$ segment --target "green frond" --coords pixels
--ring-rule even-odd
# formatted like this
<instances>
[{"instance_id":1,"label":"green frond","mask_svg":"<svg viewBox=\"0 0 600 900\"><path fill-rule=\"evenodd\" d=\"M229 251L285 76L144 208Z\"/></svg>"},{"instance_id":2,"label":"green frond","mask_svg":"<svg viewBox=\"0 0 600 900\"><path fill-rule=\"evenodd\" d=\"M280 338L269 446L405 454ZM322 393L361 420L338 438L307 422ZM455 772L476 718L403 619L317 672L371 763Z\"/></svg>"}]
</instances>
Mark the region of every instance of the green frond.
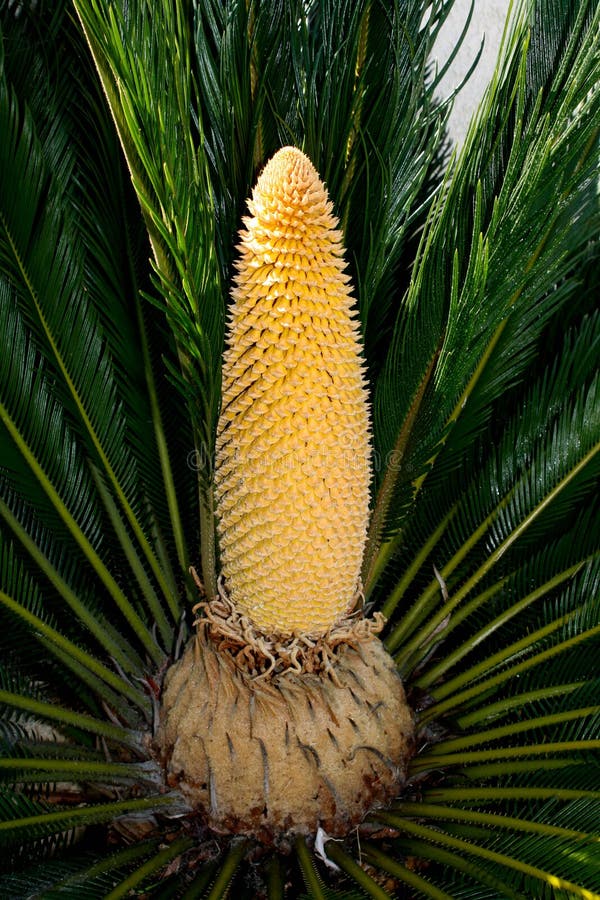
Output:
<instances>
[{"instance_id":1,"label":"green frond","mask_svg":"<svg viewBox=\"0 0 600 900\"><path fill-rule=\"evenodd\" d=\"M445 697L444 708L459 708L465 700L477 697L481 700L488 696L488 687L496 688L514 676L543 663L545 667L544 677L552 684L553 666L561 666L564 659L555 659L565 654L567 675L572 673L576 680L581 672L579 665L587 669L587 659L585 655L585 642L590 641L596 643L599 632L595 618L598 611L597 590L598 568L597 562L588 568L581 579L572 582L538 612L537 621L528 623L525 636L515 639L524 629L508 629L505 637L506 643L493 653L481 654L481 659L451 678L445 680L433 693L439 698ZM577 647L583 652L581 659L574 662L570 651ZM451 701L449 696L467 684L471 686L458 692ZM440 714L443 710L438 706L435 714ZM560 684L566 673L560 673ZM478 675L485 677L479 682Z\"/></svg>"},{"instance_id":2,"label":"green frond","mask_svg":"<svg viewBox=\"0 0 600 900\"><path fill-rule=\"evenodd\" d=\"M106 474L150 569L177 616L177 607L173 600L173 578L168 585L148 535L149 527L136 461L129 447L129 430L114 368L95 308L90 303L91 252L84 256L85 243L79 239L78 228L85 217L75 219L72 198L77 162L66 127L57 127L46 136L42 127L38 130L28 111L3 79L1 101L2 129L7 138L3 143L4 155L0 161L0 200L2 224L1 256L4 274L12 284L28 328L32 329L37 352L42 355L54 379L54 390L91 456ZM61 159L61 165L54 165L55 158ZM105 292L103 298L105 304L110 296Z\"/></svg>"},{"instance_id":3,"label":"green frond","mask_svg":"<svg viewBox=\"0 0 600 900\"><path fill-rule=\"evenodd\" d=\"M436 546L437 559L449 561L439 566L440 576L451 594L440 605L437 600L443 592L436 578L415 600L412 608L388 637L388 644L393 650L403 645L401 653L405 659L418 648L424 653L440 630L452 630L465 616L458 608L480 585L489 586L489 576L493 579L492 595L508 588L504 579L517 571L524 557L529 557L541 534L546 543L555 522L560 519L564 527L565 507L573 508L579 498L590 494L598 468L598 380L595 376L588 389L582 388L568 402L566 397L547 406L525 405L522 413L506 426L500 446L488 445L488 466L482 465L471 487L462 486L462 498L458 501L444 537ZM585 560L586 552L578 558L576 548L564 570ZM489 596L483 590L478 604L490 611ZM509 595L511 605L517 610L514 588ZM411 630L420 622L427 622L410 638ZM598 549L592 540L587 555ZM432 618L428 615L435 607L436 611ZM547 394L552 392L547 381ZM563 542L564 550L571 549Z\"/></svg>"},{"instance_id":4,"label":"green frond","mask_svg":"<svg viewBox=\"0 0 600 900\"><path fill-rule=\"evenodd\" d=\"M242 862L247 848L247 843L242 837L232 844L224 859L220 859L217 873L211 883L210 888L206 893L207 900L216 900L228 892L229 887L237 872L238 868Z\"/></svg>"},{"instance_id":5,"label":"green frond","mask_svg":"<svg viewBox=\"0 0 600 900\"><path fill-rule=\"evenodd\" d=\"M499 883L506 882L508 889L517 892L522 896L535 896L552 888L564 891L573 897L591 898L597 886L593 880L589 888L580 886L584 869L588 879L594 868L585 864L577 871L577 863L581 864L583 854L570 852L570 847L545 836L543 840L535 837L512 836L505 841L494 832L487 840L482 840L482 835L476 829L418 823L392 813L383 813L380 820L399 828L402 832L434 846L438 845L444 849L456 850L482 867L482 862L489 877L497 873ZM562 871L567 871L576 881L554 875L554 867L558 857ZM476 877L477 867L469 867L469 874ZM430 855L425 848L423 853Z\"/></svg>"},{"instance_id":6,"label":"green frond","mask_svg":"<svg viewBox=\"0 0 600 900\"><path fill-rule=\"evenodd\" d=\"M192 839L188 837L177 839L167 847L162 849L112 889L106 896L107 900L117 900L117 898L131 896L131 891L135 889L163 870L166 865L170 863L193 845Z\"/></svg>"},{"instance_id":7,"label":"green frond","mask_svg":"<svg viewBox=\"0 0 600 900\"><path fill-rule=\"evenodd\" d=\"M22 841L30 843L50 835L64 834L74 827L113 821L122 816L137 812L169 811L176 814L181 811L181 801L179 797L163 793L148 797L94 804L73 808L58 809L50 807L45 803L32 801L22 794L13 794L3 790L0 794L0 846L7 848Z\"/></svg>"},{"instance_id":8,"label":"green frond","mask_svg":"<svg viewBox=\"0 0 600 900\"><path fill-rule=\"evenodd\" d=\"M513 32L507 38L501 78L491 84L462 151L450 167L445 188L432 208L412 279L390 345L387 361L375 389L376 437L381 458L396 464L396 498L387 501L388 532L397 533L425 479L446 479L459 465L487 424L504 392L521 382L540 349L544 328L575 290L577 269L598 229L597 142L594 126L598 113L598 91L590 90L597 64L593 24L581 12L560 49L569 58L578 49L578 64L557 105L551 91L541 95L526 116L523 111L528 93L528 32L525 18L516 18ZM495 122L507 149L497 161L492 186L486 180L491 157L481 151L494 137ZM399 461L394 455L396 440L408 423L410 430ZM419 391L432 360L436 368L421 399ZM375 554L378 536L372 533L370 553Z\"/></svg>"},{"instance_id":9,"label":"green frond","mask_svg":"<svg viewBox=\"0 0 600 900\"><path fill-rule=\"evenodd\" d=\"M316 900L323 900L326 896L326 889L316 869L314 861L306 845L305 841L302 837L298 836L295 842L295 849L298 863L301 870L304 883L310 897Z\"/></svg>"},{"instance_id":10,"label":"green frond","mask_svg":"<svg viewBox=\"0 0 600 900\"><path fill-rule=\"evenodd\" d=\"M103 98L89 90L91 98L85 94L79 108L89 112L87 121L77 123L80 133L75 136L82 144L78 157L81 195L73 200L82 238L86 246L86 291L98 314L112 357L127 425L127 440L131 444L144 494L150 500L145 509L136 508L136 515L145 532L152 534L162 571L161 576L167 602L173 613L178 591L170 557L170 546L174 543L181 569L187 570L189 555L187 544L189 537L182 524L181 485L175 486L171 445L181 442L185 454L194 443L183 425L183 414L177 420L177 409L163 409L160 380L165 374L165 360L174 361L175 355L172 340L159 314L146 305L141 294L150 287L145 267L148 252L147 235L136 213L134 193L127 183L118 143L109 113L103 110ZM177 442L172 432L168 441L169 427L176 420L178 424ZM139 352L132 357L132 346L139 346ZM120 252L113 252L116 240Z\"/></svg>"},{"instance_id":11,"label":"green frond","mask_svg":"<svg viewBox=\"0 0 600 900\"><path fill-rule=\"evenodd\" d=\"M463 563L464 558L491 526L487 519L497 504L500 488L496 472L489 484L483 474L486 470L485 459L494 459L499 441L506 474L508 459L512 457L518 466L529 467L533 445L554 428L557 417L575 391L595 377L598 346L598 316L583 319L580 326L563 336L557 361L528 387L526 395L521 392L518 407L510 412L512 424L506 410L500 410L501 420L492 425L475 447L476 455L448 478L431 477L429 484L422 491L419 504L403 537L401 563L412 560L406 569L396 568L392 589L382 608L388 617L402 604L403 617L390 638L391 646L397 646L418 620L422 622L438 600L441 586L435 578L428 578L428 584L421 587L420 600L407 610L407 594L414 579L425 571L424 562L437 566L446 577ZM552 543L553 553L548 553L549 533L542 527L544 541L535 572L532 560L537 558L530 542L515 573L525 564L534 583L539 584L538 572L555 573L575 563L572 548L583 548L580 560L597 551L595 519L597 505L589 498L585 512L576 516L574 521L562 519L560 539ZM485 610L489 597L503 589L509 601L514 595L504 576L495 581L488 578L490 595L484 590L452 618L455 625L469 612L477 614L477 604ZM476 466L477 482L469 489L470 473ZM513 441L510 451L503 457L505 446ZM465 515L474 517L468 526L464 520ZM454 533L456 538L448 545L447 538ZM541 533L537 526L529 534ZM510 567L505 565L505 571L510 574Z\"/></svg>"},{"instance_id":12,"label":"green frond","mask_svg":"<svg viewBox=\"0 0 600 900\"><path fill-rule=\"evenodd\" d=\"M104 9L102 4L75 4L115 121L150 238L155 265L156 287L175 341L178 362L171 366L171 376L186 402L200 463L195 474L199 480L204 578L209 592L214 593L216 583L213 516L211 494L213 445L219 399L220 358L223 332L223 297L213 244L213 210L201 137L192 107L195 92L186 37L186 14L182 3L175 7L165 2L161 8L163 27L159 33L153 22L156 10L147 2L134 11L128 7ZM182 61L180 66L172 66L172 58Z\"/></svg>"},{"instance_id":13,"label":"green frond","mask_svg":"<svg viewBox=\"0 0 600 900\"><path fill-rule=\"evenodd\" d=\"M14 897L293 898L449 898L467 900L600 897L599 514L600 176L599 9L592 1L513 0L497 66L463 146L452 153L445 128L453 97L439 98L437 86L451 59L432 64L430 52L454 0L273 0L127 0L58 0L54 3L0 0L0 821L0 895ZM417 747L400 794L340 840L304 834L267 846L242 835L214 833L165 771L155 746L163 678L182 650L197 592L188 568L197 565L209 599L218 588L212 488L215 429L221 398L221 353L237 235L250 191L267 158L286 143L304 149L327 184L341 227L361 325L372 412L374 467L370 529L363 573L367 612L381 610L387 620L383 636L402 676L415 721Z\"/></svg>"},{"instance_id":14,"label":"green frond","mask_svg":"<svg viewBox=\"0 0 600 900\"><path fill-rule=\"evenodd\" d=\"M109 668L86 650L81 635L77 643L63 635L53 624L54 619L49 614L44 604L43 595L31 577L27 575L13 551L13 547L9 544L1 548L0 569L2 573L2 583L6 590L0 591L0 604L5 611L32 630L28 642L34 639L45 642L44 647L50 647L53 653L65 653L68 659L78 663L113 691L121 694L143 710L147 709L147 700L139 689L133 687L126 677ZM23 648L19 648L15 641L13 652L23 654ZM110 703L114 694L107 694L106 698Z\"/></svg>"},{"instance_id":15,"label":"green frond","mask_svg":"<svg viewBox=\"0 0 600 900\"><path fill-rule=\"evenodd\" d=\"M40 722L49 722L57 724L59 728L66 725L69 731L76 730L82 730L114 740L129 744L134 743L134 737L133 733L122 727L82 713L59 707L54 703L29 697L23 690L10 692L6 690L0 690L0 703L11 711L17 711L25 715L28 728L36 728Z\"/></svg>"},{"instance_id":16,"label":"green frond","mask_svg":"<svg viewBox=\"0 0 600 900\"><path fill-rule=\"evenodd\" d=\"M422 867L425 872L431 863L445 866L445 871L454 874L444 879L444 887L453 893L447 893L434 885L425 877L398 865L394 858L382 853L377 847L366 846L365 851L365 858L385 871L395 875L402 881L419 891L422 896L436 898L471 898L471 900L493 900L500 896L516 900L526 900L525 895L514 890L496 873L491 872L489 866L476 864L473 859L468 859L460 853L454 853L430 841L421 841L415 838L404 840L400 839L395 842L394 848L398 853L412 858L413 854L423 861Z\"/></svg>"},{"instance_id":17,"label":"green frond","mask_svg":"<svg viewBox=\"0 0 600 900\"><path fill-rule=\"evenodd\" d=\"M390 900L390 894L377 883L352 856L345 852L336 842L332 841L327 843L326 850L327 857L353 880L361 889L364 894L374 900Z\"/></svg>"},{"instance_id":18,"label":"green frond","mask_svg":"<svg viewBox=\"0 0 600 900\"><path fill-rule=\"evenodd\" d=\"M145 781L156 784L160 779L160 771L150 772L142 767L133 764L113 763L98 761L89 761L78 758L73 760L0 756L0 781L13 785L24 785L29 783L40 784L50 784L75 778L82 782L91 783L95 781L120 785L144 784Z\"/></svg>"},{"instance_id":19,"label":"green frond","mask_svg":"<svg viewBox=\"0 0 600 900\"><path fill-rule=\"evenodd\" d=\"M154 841L144 841L117 853L111 853L100 859L95 855L83 852L75 859L47 859L42 866L29 867L26 874L0 874L0 889L6 898L19 898L30 892L37 896L81 897L81 893L84 889L87 897L103 900L111 889L117 884L126 870L151 853L155 846Z\"/></svg>"},{"instance_id":20,"label":"green frond","mask_svg":"<svg viewBox=\"0 0 600 900\"><path fill-rule=\"evenodd\" d=\"M301 894L302 900L343 900L357 900L365 895L364 888L366 883L371 881L367 878L364 883L354 889L347 886L340 889L335 889L327 885L319 873L319 866L314 852L309 851L304 838L298 837L294 845L298 867L302 874L302 879L307 892Z\"/></svg>"},{"instance_id":21,"label":"green frond","mask_svg":"<svg viewBox=\"0 0 600 900\"><path fill-rule=\"evenodd\" d=\"M64 550L54 538L52 531L36 521L30 509L14 501L14 496L8 494L6 499L13 500L14 512L10 504L0 501L0 515L7 527L0 529L2 533L11 533L27 556L31 568L44 575L54 590L45 595L47 609L54 601L54 591L69 608L79 623L94 636L101 646L127 669L138 668L142 662L134 649L113 625L97 602L97 598L89 587L89 573L81 570L81 560L77 558L66 559Z\"/></svg>"}]
</instances>

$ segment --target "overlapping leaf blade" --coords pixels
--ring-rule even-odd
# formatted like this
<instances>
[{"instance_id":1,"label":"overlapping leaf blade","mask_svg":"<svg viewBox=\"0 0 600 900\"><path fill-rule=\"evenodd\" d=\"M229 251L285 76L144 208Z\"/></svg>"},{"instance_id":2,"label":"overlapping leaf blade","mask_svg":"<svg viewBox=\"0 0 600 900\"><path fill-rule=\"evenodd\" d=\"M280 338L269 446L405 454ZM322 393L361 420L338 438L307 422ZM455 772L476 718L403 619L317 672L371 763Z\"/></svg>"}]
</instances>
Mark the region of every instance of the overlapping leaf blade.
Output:
<instances>
[{"instance_id":1,"label":"overlapping leaf blade","mask_svg":"<svg viewBox=\"0 0 600 900\"><path fill-rule=\"evenodd\" d=\"M133 890L160 896L255 896L257 883L273 900L285 896L284 880L310 896L531 897L589 897L600 890L597 860L598 748L597 665L598 651L598 316L594 314L598 253L598 13L593 3L516 3L502 61L462 153L453 160L440 187L445 109L436 106L427 52L452 2L434 2L426 25L421 2L392 3L124 3L78 0L77 5L141 205L132 205L111 126L74 22L39 3L49 44L69 58L56 84L35 41L34 5L18 4L30 30L21 45L7 43L4 102L4 238L0 287L1 330L12 350L0 359L3 410L0 576L1 619L0 726L7 748L0 763L7 784L0 795L7 864L19 870L34 851L45 865L2 878L0 890L123 896ZM304 146L326 180L341 218L357 289L374 397L377 499L367 575L370 598L392 617L385 638L398 659L417 718L419 748L404 794L392 812L368 824L373 839L326 845L337 875L301 842L261 876L236 839L212 859L197 831L179 838L179 796L153 796L152 779L139 779L140 797L115 798L109 776L123 789L144 753L139 730L155 725L159 653L150 630L156 620L166 651L180 610L177 569L186 569L200 530L208 589L215 572L210 482L225 300L243 202L265 158L284 142ZM72 842L78 825L108 829L114 817L132 846L114 855L106 845L91 859ZM90 779L77 811L61 806L51 787L61 774ZM0 12L11 36L22 28L10 2ZM186 478L185 457L193 448L198 480ZM36 732L50 725L64 742L44 742ZM118 595L123 615L106 627ZM140 821L159 838L140 841ZM144 228L155 256L152 282ZM112 799L89 794L91 781Z\"/></svg>"},{"instance_id":2,"label":"overlapping leaf blade","mask_svg":"<svg viewBox=\"0 0 600 900\"><path fill-rule=\"evenodd\" d=\"M496 404L506 391L522 380L539 347L546 324L574 290L573 269L584 256L598 230L597 155L594 127L600 101L593 85L598 63L593 26L587 31L583 10L561 48L566 59L578 48L578 64L566 89L561 72L551 74L548 96L541 93L535 106L527 112L527 31L523 18L508 38L501 76L491 85L437 210L432 212L416 268L375 394L375 411L382 458L395 462L390 485L382 481L365 569L367 584L399 542L384 546L378 566L376 547L387 521L388 535L398 532L425 477L447 482L491 418ZM560 104L550 89L560 93Z\"/></svg>"}]
</instances>

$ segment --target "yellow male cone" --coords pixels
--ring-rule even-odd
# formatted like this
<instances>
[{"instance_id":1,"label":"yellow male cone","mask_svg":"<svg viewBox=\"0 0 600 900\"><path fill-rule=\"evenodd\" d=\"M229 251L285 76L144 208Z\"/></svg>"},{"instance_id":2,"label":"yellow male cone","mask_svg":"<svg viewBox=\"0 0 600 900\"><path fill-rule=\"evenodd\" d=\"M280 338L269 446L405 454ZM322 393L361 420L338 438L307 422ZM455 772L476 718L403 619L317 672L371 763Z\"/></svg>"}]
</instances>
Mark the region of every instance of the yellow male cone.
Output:
<instances>
[{"instance_id":1,"label":"yellow male cone","mask_svg":"<svg viewBox=\"0 0 600 900\"><path fill-rule=\"evenodd\" d=\"M241 235L223 369L222 409L218 426L216 484L217 508L222 569L231 602L264 634L324 634L355 606L368 519L370 468L370 436L367 398L357 326L338 224L326 190L310 160L298 149L287 147L274 154L257 181Z\"/></svg>"}]
</instances>

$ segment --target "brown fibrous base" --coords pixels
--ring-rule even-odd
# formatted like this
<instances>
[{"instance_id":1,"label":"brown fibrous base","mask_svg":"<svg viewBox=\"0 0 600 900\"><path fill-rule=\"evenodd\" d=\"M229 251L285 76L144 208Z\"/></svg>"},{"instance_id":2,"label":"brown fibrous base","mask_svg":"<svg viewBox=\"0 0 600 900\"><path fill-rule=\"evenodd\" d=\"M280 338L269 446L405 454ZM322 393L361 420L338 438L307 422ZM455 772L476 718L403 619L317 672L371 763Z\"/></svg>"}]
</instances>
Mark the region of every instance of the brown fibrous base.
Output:
<instances>
[{"instance_id":1,"label":"brown fibrous base","mask_svg":"<svg viewBox=\"0 0 600 900\"><path fill-rule=\"evenodd\" d=\"M337 681L335 659L339 648L348 644L355 647L377 634L384 628L385 620L381 612L375 612L371 618L364 617L358 604L361 594L357 594L352 604L353 612L347 615L333 626L324 634L301 633L297 634L273 633L267 636L255 628L251 620L240 613L229 598L220 581L218 597L211 601L200 601L194 608L194 612L202 612L194 624L205 629L207 636L217 644L219 651L228 653L234 657L238 666L257 679L268 679L289 671L298 674L327 674L333 681Z\"/></svg>"},{"instance_id":2,"label":"brown fibrous base","mask_svg":"<svg viewBox=\"0 0 600 900\"><path fill-rule=\"evenodd\" d=\"M293 834L314 834L320 826L331 836L342 836L361 823L370 810L382 807L399 794L414 747L413 719L394 662L370 627L354 629L348 639L329 644L309 638L305 659L290 649L290 658L299 664L280 664L278 655L261 663L255 649L249 656L208 617L202 619L182 658L172 666L166 677L156 747L171 786L178 787L212 830L222 833L250 835L266 843L283 841ZM313 671L302 667L310 659Z\"/></svg>"}]
</instances>

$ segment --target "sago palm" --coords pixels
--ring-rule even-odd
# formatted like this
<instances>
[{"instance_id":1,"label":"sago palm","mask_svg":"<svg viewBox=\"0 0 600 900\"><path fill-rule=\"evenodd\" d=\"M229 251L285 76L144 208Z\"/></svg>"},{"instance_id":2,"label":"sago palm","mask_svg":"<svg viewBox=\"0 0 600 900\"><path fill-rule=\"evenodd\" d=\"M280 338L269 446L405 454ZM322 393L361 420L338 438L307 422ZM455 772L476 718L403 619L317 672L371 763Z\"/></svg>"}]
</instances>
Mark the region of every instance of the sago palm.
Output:
<instances>
[{"instance_id":1,"label":"sago palm","mask_svg":"<svg viewBox=\"0 0 600 900\"><path fill-rule=\"evenodd\" d=\"M53 0L0 0L0 778L1 897L469 898L599 897L600 876L598 451L600 447L598 271L599 244L600 10L594 0L514 2L495 74L460 152L452 152L444 129L452 99L440 99L430 50L453 0Z\"/></svg>"}]
</instances>

